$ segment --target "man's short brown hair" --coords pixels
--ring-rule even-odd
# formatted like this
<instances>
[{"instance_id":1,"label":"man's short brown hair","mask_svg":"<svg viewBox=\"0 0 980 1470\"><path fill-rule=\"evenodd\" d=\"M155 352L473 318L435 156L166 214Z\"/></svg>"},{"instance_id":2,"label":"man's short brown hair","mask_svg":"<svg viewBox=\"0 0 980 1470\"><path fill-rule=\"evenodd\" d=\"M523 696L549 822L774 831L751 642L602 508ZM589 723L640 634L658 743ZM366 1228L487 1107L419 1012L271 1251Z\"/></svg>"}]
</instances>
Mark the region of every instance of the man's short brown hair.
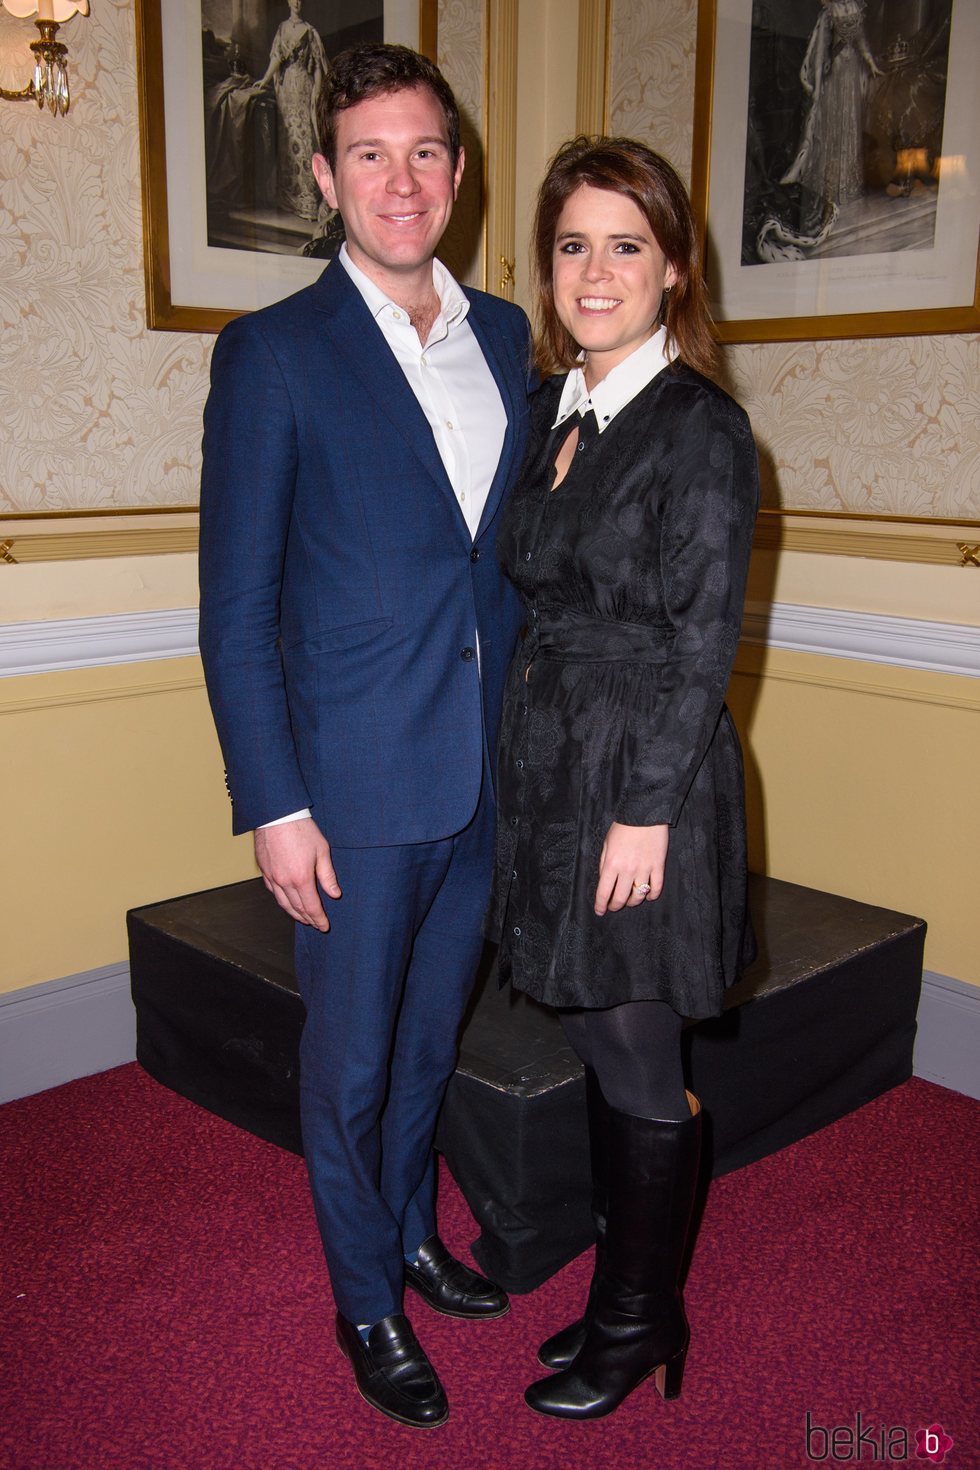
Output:
<instances>
[{"instance_id":1,"label":"man's short brown hair","mask_svg":"<svg viewBox=\"0 0 980 1470\"><path fill-rule=\"evenodd\" d=\"M452 165L454 170L460 154L460 116L453 92L437 66L426 57L400 44L366 43L346 50L331 62L330 72L317 100L317 126L320 148L333 171L337 163L337 120L339 113L367 99L399 91L426 87L433 94L444 115Z\"/></svg>"}]
</instances>

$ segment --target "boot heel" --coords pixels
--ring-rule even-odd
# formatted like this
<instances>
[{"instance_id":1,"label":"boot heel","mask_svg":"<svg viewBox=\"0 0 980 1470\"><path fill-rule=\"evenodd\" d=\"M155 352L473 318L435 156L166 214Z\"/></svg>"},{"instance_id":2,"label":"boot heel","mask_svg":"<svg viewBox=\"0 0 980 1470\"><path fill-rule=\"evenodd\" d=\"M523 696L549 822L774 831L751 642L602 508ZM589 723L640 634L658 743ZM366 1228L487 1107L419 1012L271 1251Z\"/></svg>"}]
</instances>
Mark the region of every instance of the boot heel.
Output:
<instances>
[{"instance_id":1,"label":"boot heel","mask_svg":"<svg viewBox=\"0 0 980 1470\"><path fill-rule=\"evenodd\" d=\"M680 1396L687 1349L686 1347L655 1370L655 1385L663 1400L673 1400Z\"/></svg>"}]
</instances>

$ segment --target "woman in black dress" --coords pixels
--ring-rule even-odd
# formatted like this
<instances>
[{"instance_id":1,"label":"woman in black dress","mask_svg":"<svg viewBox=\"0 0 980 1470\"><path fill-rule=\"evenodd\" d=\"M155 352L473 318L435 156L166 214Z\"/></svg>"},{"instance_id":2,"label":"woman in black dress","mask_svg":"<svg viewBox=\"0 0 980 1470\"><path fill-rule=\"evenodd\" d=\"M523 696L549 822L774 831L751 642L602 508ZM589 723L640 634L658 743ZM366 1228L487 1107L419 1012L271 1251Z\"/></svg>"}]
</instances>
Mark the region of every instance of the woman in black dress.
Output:
<instances>
[{"instance_id":1,"label":"woman in black dress","mask_svg":"<svg viewBox=\"0 0 980 1470\"><path fill-rule=\"evenodd\" d=\"M535 397L529 458L501 530L498 554L526 604L527 629L508 681L499 760L499 842L491 923L500 944L501 978L560 1011L563 1027L586 1071L597 1246L595 1271L584 1316L541 1346L540 1361L559 1372L530 1386L525 1399L538 1412L577 1419L609 1414L651 1372L665 1398L678 1394L689 1335L679 1287L698 1169L700 1109L683 1084L680 1049L682 1017L712 1017L749 954L743 778L739 742L723 700L738 640L758 493L756 455L746 415L707 375L715 359L691 209L682 185L665 160L630 139L577 139L558 151L540 191L534 237L542 369L554 373Z\"/></svg>"}]
</instances>

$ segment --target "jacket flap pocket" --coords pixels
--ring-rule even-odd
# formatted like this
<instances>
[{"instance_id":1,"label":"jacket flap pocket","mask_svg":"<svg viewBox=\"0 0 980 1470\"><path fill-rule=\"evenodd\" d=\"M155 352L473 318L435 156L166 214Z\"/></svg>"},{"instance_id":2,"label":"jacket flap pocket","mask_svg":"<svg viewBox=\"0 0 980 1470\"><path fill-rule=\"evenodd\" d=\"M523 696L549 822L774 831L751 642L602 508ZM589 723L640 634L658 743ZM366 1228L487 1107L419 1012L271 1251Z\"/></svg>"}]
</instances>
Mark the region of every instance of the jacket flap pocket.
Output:
<instances>
[{"instance_id":1,"label":"jacket flap pocket","mask_svg":"<svg viewBox=\"0 0 980 1470\"><path fill-rule=\"evenodd\" d=\"M391 628L394 619L390 617L382 617L323 631L304 641L302 645L305 652L311 655L355 648L370 641Z\"/></svg>"}]
</instances>

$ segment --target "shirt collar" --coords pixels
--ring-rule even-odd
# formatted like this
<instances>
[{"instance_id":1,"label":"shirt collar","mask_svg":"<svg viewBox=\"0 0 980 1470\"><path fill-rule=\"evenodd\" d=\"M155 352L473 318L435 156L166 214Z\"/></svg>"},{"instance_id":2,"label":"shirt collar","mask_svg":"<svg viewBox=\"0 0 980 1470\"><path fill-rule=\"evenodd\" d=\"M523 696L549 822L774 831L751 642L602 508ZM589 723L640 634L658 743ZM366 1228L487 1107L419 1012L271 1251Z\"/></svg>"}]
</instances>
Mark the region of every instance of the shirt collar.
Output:
<instances>
[{"instance_id":1,"label":"shirt collar","mask_svg":"<svg viewBox=\"0 0 980 1470\"><path fill-rule=\"evenodd\" d=\"M440 312L429 338L430 342L461 323L469 311L470 303L462 289L440 261L432 259L433 284L440 301ZM398 306L371 278L352 261L345 240L342 244L337 258L345 269L376 320L383 315L408 322L408 317L403 307ZM443 330L437 330L441 322Z\"/></svg>"},{"instance_id":2,"label":"shirt collar","mask_svg":"<svg viewBox=\"0 0 980 1470\"><path fill-rule=\"evenodd\" d=\"M552 427L557 427L577 411L581 416L594 409L600 435L615 416L673 360L675 354L667 352L665 327L661 326L655 334L615 367L589 392L582 368L578 367L569 372L563 388L555 421Z\"/></svg>"}]
</instances>

